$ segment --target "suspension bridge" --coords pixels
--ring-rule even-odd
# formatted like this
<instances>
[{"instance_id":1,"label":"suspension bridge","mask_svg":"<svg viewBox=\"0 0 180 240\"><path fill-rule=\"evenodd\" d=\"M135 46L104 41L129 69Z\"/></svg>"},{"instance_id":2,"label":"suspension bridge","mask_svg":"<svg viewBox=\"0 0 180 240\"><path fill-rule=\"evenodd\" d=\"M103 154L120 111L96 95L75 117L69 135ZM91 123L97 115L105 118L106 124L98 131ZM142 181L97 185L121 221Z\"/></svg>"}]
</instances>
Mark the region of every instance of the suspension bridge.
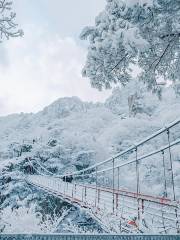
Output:
<instances>
[{"instance_id":1,"label":"suspension bridge","mask_svg":"<svg viewBox=\"0 0 180 240\"><path fill-rule=\"evenodd\" d=\"M180 161L177 157L180 152L180 119L179 119L157 131L150 136L116 155L104 161L78 171L66 173L62 175L57 175L52 173L39 162L34 165L30 158L28 160L36 173L25 177L25 181L29 184L44 191L87 211L106 228L107 231L123 234L125 233L134 234L158 234L167 235L180 233L180 182L179 178L180 172L176 164ZM117 223L110 227L107 222L112 220ZM154 145L154 148L149 147Z\"/></svg>"}]
</instances>

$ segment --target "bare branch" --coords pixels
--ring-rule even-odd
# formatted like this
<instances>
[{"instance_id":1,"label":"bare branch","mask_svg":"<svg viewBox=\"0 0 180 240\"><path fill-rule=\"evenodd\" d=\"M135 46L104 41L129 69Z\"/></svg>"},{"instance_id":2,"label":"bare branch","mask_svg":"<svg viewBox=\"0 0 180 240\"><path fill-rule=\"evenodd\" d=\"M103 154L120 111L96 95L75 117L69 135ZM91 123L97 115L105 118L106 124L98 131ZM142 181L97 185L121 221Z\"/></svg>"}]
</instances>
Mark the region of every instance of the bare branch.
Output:
<instances>
[{"instance_id":1,"label":"bare branch","mask_svg":"<svg viewBox=\"0 0 180 240\"><path fill-rule=\"evenodd\" d=\"M125 56L122 57L118 62L109 72L110 73L119 66L119 65L128 55L128 53L126 53Z\"/></svg>"},{"instance_id":2,"label":"bare branch","mask_svg":"<svg viewBox=\"0 0 180 240\"><path fill-rule=\"evenodd\" d=\"M172 39L171 39L162 53L158 58L153 61L149 67L149 71L151 69L154 64L156 65L153 67L154 71L155 71L160 63L167 52L171 46L171 43L174 41L175 37Z\"/></svg>"}]
</instances>

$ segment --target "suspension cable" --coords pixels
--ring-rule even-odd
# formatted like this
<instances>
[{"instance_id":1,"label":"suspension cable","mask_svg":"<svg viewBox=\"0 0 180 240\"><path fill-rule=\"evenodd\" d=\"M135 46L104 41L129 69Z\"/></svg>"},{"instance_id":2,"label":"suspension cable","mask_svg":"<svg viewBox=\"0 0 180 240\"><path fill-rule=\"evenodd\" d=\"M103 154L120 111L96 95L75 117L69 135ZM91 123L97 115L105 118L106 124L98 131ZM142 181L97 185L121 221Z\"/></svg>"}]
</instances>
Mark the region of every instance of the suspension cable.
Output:
<instances>
[{"instance_id":1,"label":"suspension cable","mask_svg":"<svg viewBox=\"0 0 180 240\"><path fill-rule=\"evenodd\" d=\"M143 140L139 142L127 149L114 156L107 159L99 163L97 163L85 169L71 173L66 174L57 176L61 178L64 176L70 176L82 174L83 172L87 172L87 171L95 169L95 168L105 164L113 160L111 159L116 159L130 152L131 152L138 147L141 146L147 142L158 136L164 132L180 123L180 119L176 120L165 127L164 127L148 137Z\"/></svg>"},{"instance_id":2,"label":"suspension cable","mask_svg":"<svg viewBox=\"0 0 180 240\"><path fill-rule=\"evenodd\" d=\"M72 176L76 175L77 176L86 172L90 170L95 170L93 172L84 174L84 176L86 176L95 175L97 167L103 165L103 164L116 159L121 156L125 155L126 153L131 152L139 146L143 145L143 144L152 139L171 128L180 123L180 119L179 119L168 125L168 126L161 129L147 138L124 151L106 160L99 163L93 165L85 169L71 173L64 174L62 175L55 174L53 173L48 170L38 162L35 162L45 171L49 174L56 178L62 178L66 176ZM157 153L162 152L162 150L165 150L171 147L180 143L180 138L172 143L169 142L168 145L163 147L156 151L154 151L146 155L144 155L138 158L137 160L140 161ZM127 162L123 164L116 166L115 167L115 168L120 167L122 167L130 164L136 161L136 159L134 159L132 160ZM109 168L97 171L97 174L108 171L114 169L111 167ZM43 174L41 173L40 173L41 175Z\"/></svg>"},{"instance_id":3,"label":"suspension cable","mask_svg":"<svg viewBox=\"0 0 180 240\"><path fill-rule=\"evenodd\" d=\"M169 147L169 145L167 145L155 151L153 151L150 153L142 156L137 159L139 161L141 161L147 158L163 151L164 150L168 149ZM119 168L118 167L120 168L136 162L136 158L133 158L135 159L126 162L119 165L116 165L115 168ZM180 144L180 139L179 139L175 141L170 144L171 148L172 147L176 145ZM112 167L107 168L102 170L99 170L98 173L106 172L112 170ZM93 175L96 173L92 172L91 175ZM91 174L86 174L86 176L90 175Z\"/></svg>"},{"instance_id":4,"label":"suspension cable","mask_svg":"<svg viewBox=\"0 0 180 240\"><path fill-rule=\"evenodd\" d=\"M172 147L176 145L180 144L180 139L177 139L177 140L173 142L169 145L169 144L155 151L153 151L150 153L142 156L137 159L136 158L119 165L115 166L115 170L116 168L120 168L126 166L135 162L138 160L139 161L141 161L147 158L163 151L167 149L169 149L169 147ZM78 173L83 173L87 171L88 168L85 169L80 171L75 172L68 174L61 175L55 174L46 169L44 166L37 161L36 163L49 174L52 175L53 175L54 178L61 178L69 176L77 176L80 174ZM97 174L104 173L113 169L114 168L110 167L105 169L97 171ZM83 175L84 177L87 176L91 176L96 175L96 168L95 166L94 172L88 173ZM32 162L31 165L33 168ZM45 174L43 175L48 176L50 175L45 175ZM37 170L36 168L35 170Z\"/></svg>"},{"instance_id":5,"label":"suspension cable","mask_svg":"<svg viewBox=\"0 0 180 240\"><path fill-rule=\"evenodd\" d=\"M34 166L29 158L27 158L27 159L30 164L40 175L44 176L49 177L49 175L47 175L41 172L36 168Z\"/></svg>"}]
</instances>

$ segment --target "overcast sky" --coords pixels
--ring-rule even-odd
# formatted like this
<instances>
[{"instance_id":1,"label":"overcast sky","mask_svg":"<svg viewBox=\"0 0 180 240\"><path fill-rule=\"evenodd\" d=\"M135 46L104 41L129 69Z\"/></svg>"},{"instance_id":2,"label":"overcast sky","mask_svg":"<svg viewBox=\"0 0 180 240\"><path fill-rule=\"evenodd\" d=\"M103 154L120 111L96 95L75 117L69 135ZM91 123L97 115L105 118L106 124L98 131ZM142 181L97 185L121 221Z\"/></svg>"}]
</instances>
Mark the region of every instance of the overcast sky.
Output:
<instances>
[{"instance_id":1,"label":"overcast sky","mask_svg":"<svg viewBox=\"0 0 180 240\"><path fill-rule=\"evenodd\" d=\"M84 26L94 24L95 16L105 7L105 0L15 0L13 7L17 14L16 21L23 30L25 34L23 38L13 39L0 44L0 115L4 115L16 112L35 112L42 109L42 108L58 98L66 96L79 96L81 99L89 101L103 101L110 93L106 91L101 93L94 89L91 89L88 79L81 77L81 70L85 61L86 51L85 43L80 41L78 37L81 31Z\"/></svg>"}]
</instances>

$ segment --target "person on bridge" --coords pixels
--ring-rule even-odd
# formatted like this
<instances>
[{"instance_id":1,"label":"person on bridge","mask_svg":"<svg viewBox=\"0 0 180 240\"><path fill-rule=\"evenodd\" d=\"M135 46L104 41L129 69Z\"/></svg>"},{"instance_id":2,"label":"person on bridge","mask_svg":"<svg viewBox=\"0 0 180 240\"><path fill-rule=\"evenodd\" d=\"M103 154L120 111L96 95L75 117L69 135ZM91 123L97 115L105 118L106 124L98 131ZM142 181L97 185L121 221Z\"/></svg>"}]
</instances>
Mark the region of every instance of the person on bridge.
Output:
<instances>
[{"instance_id":1,"label":"person on bridge","mask_svg":"<svg viewBox=\"0 0 180 240\"><path fill-rule=\"evenodd\" d=\"M71 175L67 175L69 176L64 176L63 179L64 183L65 182L71 183L73 179L73 176Z\"/></svg>"}]
</instances>

